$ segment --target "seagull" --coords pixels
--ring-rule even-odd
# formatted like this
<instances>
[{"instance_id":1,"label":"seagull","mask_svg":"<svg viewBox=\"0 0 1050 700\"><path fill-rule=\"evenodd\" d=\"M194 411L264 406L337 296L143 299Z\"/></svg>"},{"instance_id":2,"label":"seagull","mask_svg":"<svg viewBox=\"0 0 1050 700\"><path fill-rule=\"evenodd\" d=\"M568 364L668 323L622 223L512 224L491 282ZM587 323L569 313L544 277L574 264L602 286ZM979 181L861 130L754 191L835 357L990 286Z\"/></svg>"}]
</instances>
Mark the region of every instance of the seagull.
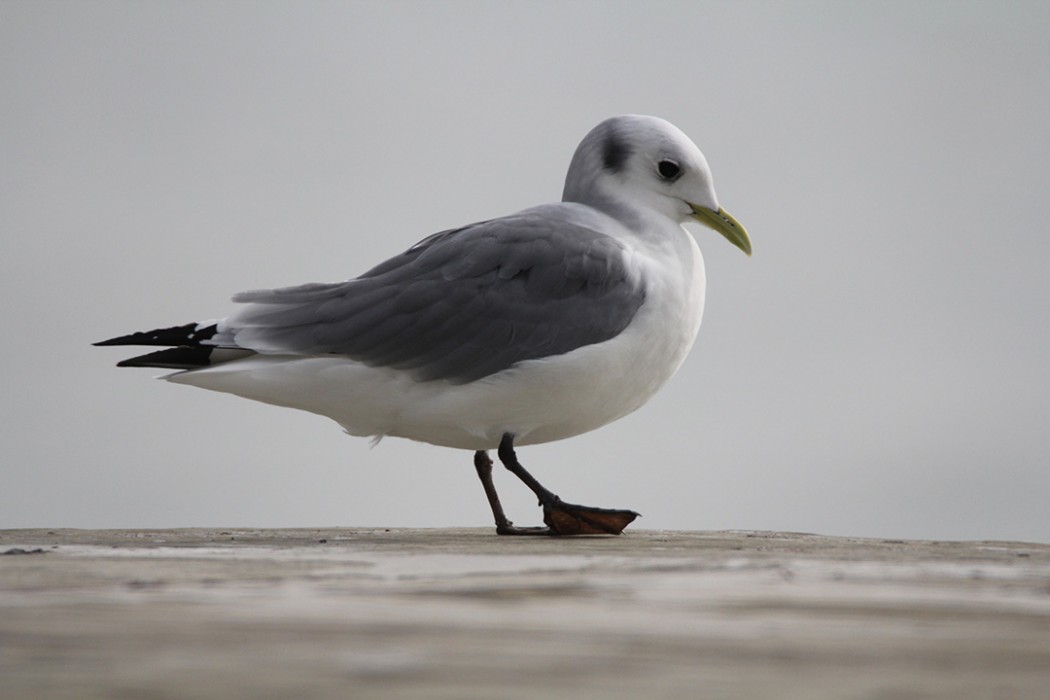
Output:
<instances>
[{"instance_id":1,"label":"seagull","mask_svg":"<svg viewBox=\"0 0 1050 700\"><path fill-rule=\"evenodd\" d=\"M404 252L347 281L243 292L232 297L238 308L221 320L186 324L111 338L95 345L166 346L162 349L121 361L118 366L175 369L162 379L331 417L350 435L379 439L390 436L470 451L500 535L566 535L619 534L639 515L635 511L592 507L565 502L535 479L518 460L515 447L560 440L591 431L632 413L646 403L680 367L698 334L705 298L705 269L699 246L682 224L699 221L750 256L749 233L718 203L707 161L696 145L678 128L658 117L625 114L604 120L585 136L570 162L561 201L430 235ZM492 448L503 465L533 491L542 508L545 527L517 527L506 517L492 479Z\"/></svg>"}]
</instances>

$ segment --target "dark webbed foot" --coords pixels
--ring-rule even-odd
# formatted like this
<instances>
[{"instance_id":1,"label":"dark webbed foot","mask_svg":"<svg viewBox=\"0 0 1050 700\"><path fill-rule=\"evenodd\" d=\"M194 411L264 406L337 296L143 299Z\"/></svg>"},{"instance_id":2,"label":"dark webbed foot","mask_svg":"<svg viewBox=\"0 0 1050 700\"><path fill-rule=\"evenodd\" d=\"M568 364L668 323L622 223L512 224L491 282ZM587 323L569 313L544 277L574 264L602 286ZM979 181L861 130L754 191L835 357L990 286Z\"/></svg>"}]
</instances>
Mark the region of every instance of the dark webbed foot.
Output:
<instances>
[{"instance_id":1,"label":"dark webbed foot","mask_svg":"<svg viewBox=\"0 0 1050 700\"><path fill-rule=\"evenodd\" d=\"M499 446L499 458L506 468L517 476L536 494L543 509L546 528L536 527L517 527L505 516L492 480L492 461L484 451L476 451L474 460L476 469L485 489L496 524L497 533L501 535L538 535L561 536L584 535L617 535L640 515L634 511L591 507L567 503L541 485L517 460L513 447L513 435L505 434Z\"/></svg>"},{"instance_id":2,"label":"dark webbed foot","mask_svg":"<svg viewBox=\"0 0 1050 700\"><path fill-rule=\"evenodd\" d=\"M598 508L566 503L555 497L555 502L543 504L544 520L550 530L549 534L558 536L603 534L618 535L640 515L636 511Z\"/></svg>"},{"instance_id":3,"label":"dark webbed foot","mask_svg":"<svg viewBox=\"0 0 1050 700\"><path fill-rule=\"evenodd\" d=\"M552 533L550 528L537 526L533 527L521 527L515 526L512 522L508 521L505 525L497 525L496 531L498 535L523 536L550 536Z\"/></svg>"}]
</instances>

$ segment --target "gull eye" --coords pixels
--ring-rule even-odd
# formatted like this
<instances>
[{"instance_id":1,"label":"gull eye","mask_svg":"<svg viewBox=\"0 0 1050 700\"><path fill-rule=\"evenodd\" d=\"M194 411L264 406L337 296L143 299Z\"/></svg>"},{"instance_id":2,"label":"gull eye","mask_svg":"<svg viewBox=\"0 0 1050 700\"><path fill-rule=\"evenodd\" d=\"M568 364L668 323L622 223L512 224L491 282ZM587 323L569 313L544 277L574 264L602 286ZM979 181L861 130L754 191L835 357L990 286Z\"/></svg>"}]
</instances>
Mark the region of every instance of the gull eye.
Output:
<instances>
[{"instance_id":1,"label":"gull eye","mask_svg":"<svg viewBox=\"0 0 1050 700\"><path fill-rule=\"evenodd\" d=\"M675 161L668 159L662 159L657 165L658 172L661 178L666 180L673 181L677 179L681 174L681 168Z\"/></svg>"}]
</instances>

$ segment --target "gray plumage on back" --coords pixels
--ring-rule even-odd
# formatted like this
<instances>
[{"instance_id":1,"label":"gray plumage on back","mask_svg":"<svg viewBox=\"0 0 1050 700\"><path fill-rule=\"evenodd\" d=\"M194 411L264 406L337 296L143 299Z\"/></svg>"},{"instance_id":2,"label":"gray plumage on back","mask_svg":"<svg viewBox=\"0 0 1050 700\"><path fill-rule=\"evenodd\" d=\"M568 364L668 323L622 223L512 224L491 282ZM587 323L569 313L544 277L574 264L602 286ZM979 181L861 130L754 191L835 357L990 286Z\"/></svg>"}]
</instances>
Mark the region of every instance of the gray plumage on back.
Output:
<instances>
[{"instance_id":1,"label":"gray plumage on back","mask_svg":"<svg viewBox=\"0 0 1050 700\"><path fill-rule=\"evenodd\" d=\"M339 354L369 365L412 370L418 379L466 383L503 370L523 361L561 354L615 337L628 325L643 302L645 293L628 275L623 244L583 224L579 217L566 215L566 205L549 205L507 217L435 234L357 278L345 282L241 293L233 299L249 305L222 322L211 344L251 349L264 354Z\"/></svg>"}]
</instances>

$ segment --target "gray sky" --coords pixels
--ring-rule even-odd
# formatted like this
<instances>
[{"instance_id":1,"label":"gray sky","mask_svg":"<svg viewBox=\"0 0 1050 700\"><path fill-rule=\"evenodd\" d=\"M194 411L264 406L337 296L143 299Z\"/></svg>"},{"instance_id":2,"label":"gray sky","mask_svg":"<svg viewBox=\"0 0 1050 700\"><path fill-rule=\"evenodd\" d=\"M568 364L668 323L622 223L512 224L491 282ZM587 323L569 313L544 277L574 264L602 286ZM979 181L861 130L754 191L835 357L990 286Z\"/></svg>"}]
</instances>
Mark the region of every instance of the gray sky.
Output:
<instances>
[{"instance_id":1,"label":"gray sky","mask_svg":"<svg viewBox=\"0 0 1050 700\"><path fill-rule=\"evenodd\" d=\"M699 340L682 370L647 407L619 422L579 438L520 450L523 463L566 500L641 511L636 528L771 529L886 537L1050 540L1050 391L1050 196L1050 51L1047 3L889 2L590 2L0 3L0 266L6 346L0 401L0 527L333 526L489 526L491 519L468 453L390 439L373 448L320 417L152 380L150 371L116 370L123 350L88 346L111 335L225 315L236 290L350 278L434 231L557 199L573 148L603 117L630 112L665 116L694 138L711 163L720 200L751 232L756 254L749 260L711 231L695 230L708 263L708 304ZM511 476L496 474L510 517L520 524L539 523L533 497Z\"/></svg>"}]
</instances>

